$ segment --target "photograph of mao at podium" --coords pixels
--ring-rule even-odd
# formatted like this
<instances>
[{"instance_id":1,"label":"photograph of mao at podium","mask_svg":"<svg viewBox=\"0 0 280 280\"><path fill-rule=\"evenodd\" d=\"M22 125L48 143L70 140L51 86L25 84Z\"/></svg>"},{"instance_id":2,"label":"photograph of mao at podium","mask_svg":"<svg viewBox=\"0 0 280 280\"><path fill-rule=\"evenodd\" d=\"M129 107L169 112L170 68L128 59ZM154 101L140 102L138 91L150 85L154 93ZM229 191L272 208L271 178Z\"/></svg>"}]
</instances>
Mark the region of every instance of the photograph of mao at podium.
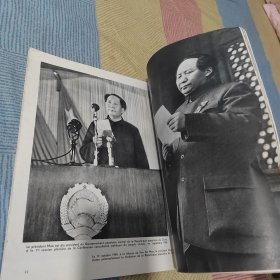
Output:
<instances>
[{"instance_id":1,"label":"photograph of mao at podium","mask_svg":"<svg viewBox=\"0 0 280 280\"><path fill-rule=\"evenodd\" d=\"M31 242L120 238L167 236L162 189L148 94L145 86L140 83L135 86L129 79L116 77L98 70L96 75L91 75L65 67L45 63L41 64L36 115L25 218L23 242Z\"/></svg>"}]
</instances>

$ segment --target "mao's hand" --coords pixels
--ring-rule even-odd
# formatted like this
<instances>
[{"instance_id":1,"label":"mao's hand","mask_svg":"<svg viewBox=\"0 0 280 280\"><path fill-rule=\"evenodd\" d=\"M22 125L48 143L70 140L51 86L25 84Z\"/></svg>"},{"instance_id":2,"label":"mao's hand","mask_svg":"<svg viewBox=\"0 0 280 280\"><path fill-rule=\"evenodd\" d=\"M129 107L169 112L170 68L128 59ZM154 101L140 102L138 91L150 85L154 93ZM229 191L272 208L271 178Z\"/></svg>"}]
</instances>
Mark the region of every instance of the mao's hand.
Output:
<instances>
[{"instance_id":1,"label":"mao's hand","mask_svg":"<svg viewBox=\"0 0 280 280\"><path fill-rule=\"evenodd\" d=\"M175 132L181 132L185 131L185 116L184 114L180 112L177 112L170 116L170 117L167 123L167 124L172 131Z\"/></svg>"},{"instance_id":2,"label":"mao's hand","mask_svg":"<svg viewBox=\"0 0 280 280\"><path fill-rule=\"evenodd\" d=\"M94 136L93 138L93 142L94 144L96 140L96 144L97 148L101 147L102 145L103 140L102 142L102 136L97 136L99 137Z\"/></svg>"},{"instance_id":3,"label":"mao's hand","mask_svg":"<svg viewBox=\"0 0 280 280\"><path fill-rule=\"evenodd\" d=\"M171 159L173 153L172 150L172 146L171 146L168 144L163 144L162 147L162 155L164 160L167 161Z\"/></svg>"}]
</instances>

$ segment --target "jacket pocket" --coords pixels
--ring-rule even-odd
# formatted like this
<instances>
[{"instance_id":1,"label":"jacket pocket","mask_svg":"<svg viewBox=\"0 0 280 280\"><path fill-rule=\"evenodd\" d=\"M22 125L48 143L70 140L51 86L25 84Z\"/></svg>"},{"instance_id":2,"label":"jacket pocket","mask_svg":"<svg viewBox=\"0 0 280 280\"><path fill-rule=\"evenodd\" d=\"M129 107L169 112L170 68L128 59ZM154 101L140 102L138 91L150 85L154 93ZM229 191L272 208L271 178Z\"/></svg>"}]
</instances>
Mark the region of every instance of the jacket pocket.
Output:
<instances>
[{"instance_id":1,"label":"jacket pocket","mask_svg":"<svg viewBox=\"0 0 280 280\"><path fill-rule=\"evenodd\" d=\"M262 229L258 223L259 213L257 206L256 188L250 183L250 179L245 176L239 175L241 176L208 176L203 178L206 209L208 222L209 236L213 238L228 235L232 236L236 235L253 236L262 236Z\"/></svg>"}]
</instances>

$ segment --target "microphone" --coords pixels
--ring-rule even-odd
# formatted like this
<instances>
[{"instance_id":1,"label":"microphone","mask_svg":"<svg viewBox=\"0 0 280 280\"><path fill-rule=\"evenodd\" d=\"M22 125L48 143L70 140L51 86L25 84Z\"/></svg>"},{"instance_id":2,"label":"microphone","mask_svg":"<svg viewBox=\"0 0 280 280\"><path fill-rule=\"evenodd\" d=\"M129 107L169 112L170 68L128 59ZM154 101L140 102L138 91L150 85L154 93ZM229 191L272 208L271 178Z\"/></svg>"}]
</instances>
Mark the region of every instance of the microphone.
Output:
<instances>
[{"instance_id":1,"label":"microphone","mask_svg":"<svg viewBox=\"0 0 280 280\"><path fill-rule=\"evenodd\" d=\"M82 127L82 125L80 121L76 119L72 119L67 125L67 128L68 134L76 134Z\"/></svg>"},{"instance_id":2,"label":"microphone","mask_svg":"<svg viewBox=\"0 0 280 280\"><path fill-rule=\"evenodd\" d=\"M93 115L93 119L95 123L96 126L98 124L96 123L97 121L97 112L98 112L100 108L98 104L94 103L90 106L92 107Z\"/></svg>"},{"instance_id":3,"label":"microphone","mask_svg":"<svg viewBox=\"0 0 280 280\"><path fill-rule=\"evenodd\" d=\"M71 159L70 163L71 165L75 165L76 149L76 142L78 139L80 135L80 132L79 132L82 127L82 125L80 121L74 118L69 122L68 123L66 127L67 128L68 136L71 140Z\"/></svg>"},{"instance_id":4,"label":"microphone","mask_svg":"<svg viewBox=\"0 0 280 280\"><path fill-rule=\"evenodd\" d=\"M100 108L98 104L94 103L93 103L91 107L92 107L94 113L97 113L95 112L99 111Z\"/></svg>"}]
</instances>

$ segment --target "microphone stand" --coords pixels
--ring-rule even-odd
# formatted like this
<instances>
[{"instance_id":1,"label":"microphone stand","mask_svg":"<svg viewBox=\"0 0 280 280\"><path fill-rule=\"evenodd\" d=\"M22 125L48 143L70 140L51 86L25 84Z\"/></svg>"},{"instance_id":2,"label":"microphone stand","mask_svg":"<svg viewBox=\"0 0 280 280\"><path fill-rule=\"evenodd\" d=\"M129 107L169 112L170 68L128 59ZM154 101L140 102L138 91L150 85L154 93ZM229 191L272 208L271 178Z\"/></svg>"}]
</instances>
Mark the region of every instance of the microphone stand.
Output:
<instances>
[{"instance_id":1,"label":"microphone stand","mask_svg":"<svg viewBox=\"0 0 280 280\"><path fill-rule=\"evenodd\" d=\"M93 114L94 127L95 137L94 143L95 147L94 156L93 164L94 166L98 166L98 157L97 140L98 136L97 129L97 122L98 118L97 115L97 111L101 108L96 104L94 103L92 104Z\"/></svg>"},{"instance_id":2,"label":"microphone stand","mask_svg":"<svg viewBox=\"0 0 280 280\"><path fill-rule=\"evenodd\" d=\"M79 132L82 127L81 123L77 119L73 119L67 124L67 128L68 136L71 140L71 150L70 165L75 165L76 149L76 142L78 139L80 134Z\"/></svg>"},{"instance_id":3,"label":"microphone stand","mask_svg":"<svg viewBox=\"0 0 280 280\"><path fill-rule=\"evenodd\" d=\"M113 138L108 136L109 137L106 137L107 142L108 156L108 165L110 166L114 166L114 158L112 154L112 146Z\"/></svg>"},{"instance_id":4,"label":"microphone stand","mask_svg":"<svg viewBox=\"0 0 280 280\"><path fill-rule=\"evenodd\" d=\"M96 166L98 166L98 157L97 142L98 135L97 130L97 120L98 120L96 112L95 111L93 118L93 119L95 126L95 137L94 142L95 146L94 157L93 165Z\"/></svg>"},{"instance_id":5,"label":"microphone stand","mask_svg":"<svg viewBox=\"0 0 280 280\"><path fill-rule=\"evenodd\" d=\"M71 152L70 161L70 165L75 165L76 149L76 141L75 139L71 139Z\"/></svg>"}]
</instances>

